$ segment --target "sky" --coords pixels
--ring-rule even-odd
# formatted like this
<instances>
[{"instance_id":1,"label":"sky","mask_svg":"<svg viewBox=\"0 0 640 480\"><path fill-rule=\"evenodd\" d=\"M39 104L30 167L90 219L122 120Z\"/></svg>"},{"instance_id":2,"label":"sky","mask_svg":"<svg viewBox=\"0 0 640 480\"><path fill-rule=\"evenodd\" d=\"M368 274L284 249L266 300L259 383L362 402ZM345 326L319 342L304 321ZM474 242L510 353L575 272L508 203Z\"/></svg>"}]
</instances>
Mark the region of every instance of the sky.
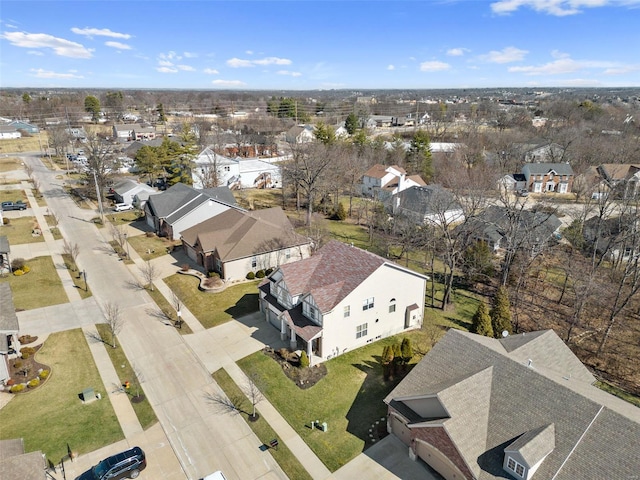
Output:
<instances>
[{"instance_id":1,"label":"sky","mask_svg":"<svg viewBox=\"0 0 640 480\"><path fill-rule=\"evenodd\" d=\"M143 89L274 90L486 88L501 87L640 87L640 0L419 0L225 1L115 0L51 1L3 0L0 5L0 87Z\"/></svg>"}]
</instances>

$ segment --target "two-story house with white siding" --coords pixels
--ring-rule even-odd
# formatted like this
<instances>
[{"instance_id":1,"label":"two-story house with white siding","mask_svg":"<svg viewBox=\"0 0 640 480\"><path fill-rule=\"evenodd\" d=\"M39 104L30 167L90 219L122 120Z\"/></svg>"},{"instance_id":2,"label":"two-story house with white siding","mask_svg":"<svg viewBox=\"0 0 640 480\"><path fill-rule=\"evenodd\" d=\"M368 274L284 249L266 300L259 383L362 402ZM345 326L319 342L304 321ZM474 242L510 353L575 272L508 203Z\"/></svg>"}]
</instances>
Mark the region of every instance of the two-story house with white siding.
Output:
<instances>
[{"instance_id":1,"label":"two-story house with white siding","mask_svg":"<svg viewBox=\"0 0 640 480\"><path fill-rule=\"evenodd\" d=\"M414 186L425 186L426 184L422 178L418 175L407 176L406 172L403 168L396 165L390 166L385 166L381 164L376 164L369 169L363 176L361 186L363 195L373 197L381 200L385 200L396 194Z\"/></svg>"},{"instance_id":2,"label":"two-story house with white siding","mask_svg":"<svg viewBox=\"0 0 640 480\"><path fill-rule=\"evenodd\" d=\"M260 308L268 322L280 330L282 340L289 339L291 348L305 350L312 362L323 361L378 340L407 330L421 327L427 277L364 250L333 240L321 248L310 258L280 266L260 284Z\"/></svg>"}]
</instances>

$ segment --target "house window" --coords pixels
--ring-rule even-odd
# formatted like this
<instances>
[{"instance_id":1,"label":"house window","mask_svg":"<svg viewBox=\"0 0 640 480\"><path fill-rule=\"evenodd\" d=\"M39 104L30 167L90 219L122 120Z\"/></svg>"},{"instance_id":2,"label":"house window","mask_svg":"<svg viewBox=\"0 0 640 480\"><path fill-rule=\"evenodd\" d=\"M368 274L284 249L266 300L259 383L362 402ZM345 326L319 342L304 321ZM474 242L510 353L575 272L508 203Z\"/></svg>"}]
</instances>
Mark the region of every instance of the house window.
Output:
<instances>
[{"instance_id":1,"label":"house window","mask_svg":"<svg viewBox=\"0 0 640 480\"><path fill-rule=\"evenodd\" d=\"M519 477L524 477L525 470L524 466L516 461L512 458L508 456L507 464L507 468L512 471L516 473Z\"/></svg>"},{"instance_id":2,"label":"house window","mask_svg":"<svg viewBox=\"0 0 640 480\"><path fill-rule=\"evenodd\" d=\"M251 266L252 268L256 268L257 266L257 257L253 256L251 262Z\"/></svg>"},{"instance_id":3,"label":"house window","mask_svg":"<svg viewBox=\"0 0 640 480\"><path fill-rule=\"evenodd\" d=\"M367 336L368 329L368 325L369 324L365 323L356 327L356 339Z\"/></svg>"},{"instance_id":4,"label":"house window","mask_svg":"<svg viewBox=\"0 0 640 480\"><path fill-rule=\"evenodd\" d=\"M389 313L394 313L396 310L396 300L397 299L393 298L390 300L389 309Z\"/></svg>"},{"instance_id":5,"label":"house window","mask_svg":"<svg viewBox=\"0 0 640 480\"><path fill-rule=\"evenodd\" d=\"M317 311L316 307L304 301L303 306L303 312L307 318L311 319L312 320L317 320L318 314L317 316Z\"/></svg>"},{"instance_id":6,"label":"house window","mask_svg":"<svg viewBox=\"0 0 640 480\"><path fill-rule=\"evenodd\" d=\"M370 297L363 301L363 311L365 311L374 307L374 297Z\"/></svg>"},{"instance_id":7,"label":"house window","mask_svg":"<svg viewBox=\"0 0 640 480\"><path fill-rule=\"evenodd\" d=\"M229 172L230 171L230 167L229 166L225 166L224 169L225 172Z\"/></svg>"},{"instance_id":8,"label":"house window","mask_svg":"<svg viewBox=\"0 0 640 480\"><path fill-rule=\"evenodd\" d=\"M287 260L291 258L291 253L290 249L286 249L285 252L285 257Z\"/></svg>"},{"instance_id":9,"label":"house window","mask_svg":"<svg viewBox=\"0 0 640 480\"><path fill-rule=\"evenodd\" d=\"M350 305L344 307L343 316L345 318L350 317Z\"/></svg>"}]
</instances>

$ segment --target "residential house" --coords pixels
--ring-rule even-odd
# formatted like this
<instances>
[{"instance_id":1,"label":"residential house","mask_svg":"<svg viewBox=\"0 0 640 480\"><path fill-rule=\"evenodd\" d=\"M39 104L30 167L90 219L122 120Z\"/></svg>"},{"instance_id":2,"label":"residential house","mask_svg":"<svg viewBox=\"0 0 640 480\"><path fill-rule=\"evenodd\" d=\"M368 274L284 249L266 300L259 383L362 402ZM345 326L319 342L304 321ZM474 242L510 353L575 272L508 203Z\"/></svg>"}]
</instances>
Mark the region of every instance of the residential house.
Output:
<instances>
[{"instance_id":1,"label":"residential house","mask_svg":"<svg viewBox=\"0 0 640 480\"><path fill-rule=\"evenodd\" d=\"M154 140L156 137L155 127L151 126L146 126L139 124L117 124L112 126L113 136L115 140L134 141Z\"/></svg>"},{"instance_id":2,"label":"residential house","mask_svg":"<svg viewBox=\"0 0 640 480\"><path fill-rule=\"evenodd\" d=\"M314 126L296 126L292 127L286 132L285 137L285 141L291 144L301 144L313 142L315 141Z\"/></svg>"},{"instance_id":3,"label":"residential house","mask_svg":"<svg viewBox=\"0 0 640 480\"><path fill-rule=\"evenodd\" d=\"M15 439L4 439L0 440L0 470L3 480L21 480L25 479L34 480L46 480L53 477L47 474L48 467L45 456L41 451L36 451L25 453L24 441L21 437Z\"/></svg>"},{"instance_id":4,"label":"residential house","mask_svg":"<svg viewBox=\"0 0 640 480\"><path fill-rule=\"evenodd\" d=\"M522 209L510 209L495 205L487 208L476 216L467 220L464 225L460 226L467 233L470 238L487 243L490 249L496 252L502 249L524 249L534 254L540 251L544 246L558 238L561 221L555 215L539 211L535 212Z\"/></svg>"},{"instance_id":5,"label":"residential house","mask_svg":"<svg viewBox=\"0 0 640 480\"><path fill-rule=\"evenodd\" d=\"M157 193L156 189L146 184L128 179L130 180L124 180L116 184L112 188L113 195L116 203L124 203L133 205L135 196L138 198L138 206L145 202L151 194Z\"/></svg>"},{"instance_id":6,"label":"residential house","mask_svg":"<svg viewBox=\"0 0 640 480\"><path fill-rule=\"evenodd\" d=\"M501 191L506 192L519 192L523 190L527 190L527 181L525 175L520 173L515 173L513 174L507 174L502 177L498 181L498 187Z\"/></svg>"},{"instance_id":7,"label":"residential house","mask_svg":"<svg viewBox=\"0 0 640 480\"><path fill-rule=\"evenodd\" d=\"M80 141L84 141L88 138L87 137L86 131L82 128L66 128L65 131L72 139Z\"/></svg>"},{"instance_id":8,"label":"residential house","mask_svg":"<svg viewBox=\"0 0 640 480\"><path fill-rule=\"evenodd\" d=\"M311 251L311 240L296 233L289 219L279 206L250 212L233 209L229 209L183 231L182 240L185 251L189 257L207 270L217 272L224 281L244 279L248 273L277 267L284 264L308 258Z\"/></svg>"},{"instance_id":9,"label":"residential house","mask_svg":"<svg viewBox=\"0 0 640 480\"><path fill-rule=\"evenodd\" d=\"M418 175L407 176L406 172L403 168L396 165L387 167L381 164L377 164L373 166L364 174L362 179L361 190L364 195L376 198L383 201L400 192L413 186L425 186L426 182Z\"/></svg>"},{"instance_id":10,"label":"residential house","mask_svg":"<svg viewBox=\"0 0 640 480\"><path fill-rule=\"evenodd\" d=\"M39 133L39 128L36 126L25 121L17 120L13 120L7 125L15 127L18 130L22 130L30 134L35 134Z\"/></svg>"},{"instance_id":11,"label":"residential house","mask_svg":"<svg viewBox=\"0 0 640 480\"><path fill-rule=\"evenodd\" d=\"M206 147L195 160L195 166L192 170L193 186L200 189L204 185L217 182L218 185L225 186L232 190L244 188L274 188L282 186L282 175L279 165L255 158L242 159L238 157L232 158L221 155L215 152L212 147Z\"/></svg>"},{"instance_id":12,"label":"residential house","mask_svg":"<svg viewBox=\"0 0 640 480\"><path fill-rule=\"evenodd\" d=\"M226 187L221 187L199 190L178 182L163 192L150 195L144 206L147 224L160 236L166 236L172 239L180 239L181 232L229 209L239 209L231 191Z\"/></svg>"},{"instance_id":13,"label":"residential house","mask_svg":"<svg viewBox=\"0 0 640 480\"><path fill-rule=\"evenodd\" d=\"M1 234L0 239L0 274L4 274L11 273L10 260L10 245L7 236ZM2 211L0 208L0 228L2 225Z\"/></svg>"},{"instance_id":14,"label":"residential house","mask_svg":"<svg viewBox=\"0 0 640 480\"><path fill-rule=\"evenodd\" d=\"M0 140L7 139L14 139L21 138L22 134L13 126L7 125L0 125Z\"/></svg>"},{"instance_id":15,"label":"residential house","mask_svg":"<svg viewBox=\"0 0 640 480\"><path fill-rule=\"evenodd\" d=\"M607 186L614 194L618 198L632 198L638 195L640 188L640 164L601 164L596 169L597 173Z\"/></svg>"},{"instance_id":16,"label":"residential house","mask_svg":"<svg viewBox=\"0 0 640 480\"><path fill-rule=\"evenodd\" d=\"M462 208L455 198L453 194L439 185L427 185L425 186L413 186L398 193L394 194L391 200L391 212L393 215L402 216L419 225L427 224L448 225L464 220L464 214Z\"/></svg>"},{"instance_id":17,"label":"residential house","mask_svg":"<svg viewBox=\"0 0 640 480\"><path fill-rule=\"evenodd\" d=\"M639 245L638 244L638 230L640 225L634 215L628 213L623 215L614 217L602 218L596 215L584 221L582 230L582 234L585 242L588 247L600 255L604 255L607 259L614 262L619 261L627 261L637 258Z\"/></svg>"},{"instance_id":18,"label":"residential house","mask_svg":"<svg viewBox=\"0 0 640 480\"><path fill-rule=\"evenodd\" d=\"M492 480L510 478L521 480L565 480L607 478L614 479L633 478L640 470L640 409L595 387L595 378L551 329L494 339L451 328L384 400L388 407L387 430L406 445L409 458L421 459L447 480Z\"/></svg>"},{"instance_id":19,"label":"residential house","mask_svg":"<svg viewBox=\"0 0 640 480\"><path fill-rule=\"evenodd\" d=\"M9 355L19 351L20 345L18 338L19 330L19 323L14 304L10 284L3 281L0 285L0 379L0 383L5 382L9 377Z\"/></svg>"},{"instance_id":20,"label":"residential house","mask_svg":"<svg viewBox=\"0 0 640 480\"><path fill-rule=\"evenodd\" d=\"M527 190L534 193L553 192L562 194L571 192L574 179L574 174L570 165L566 163L526 163L522 169L522 173L525 177Z\"/></svg>"},{"instance_id":21,"label":"residential house","mask_svg":"<svg viewBox=\"0 0 640 480\"><path fill-rule=\"evenodd\" d=\"M279 266L260 286L260 309L268 322L279 330L282 339L289 339L291 349L303 349L312 361L323 361L375 341L422 325L424 299L427 277L359 248L333 240L321 248L310 258Z\"/></svg>"},{"instance_id":22,"label":"residential house","mask_svg":"<svg viewBox=\"0 0 640 480\"><path fill-rule=\"evenodd\" d=\"M564 156L565 150L563 147L555 143L542 141L542 142L523 144L519 147L523 153L523 160L526 162L538 162L555 163L562 162Z\"/></svg>"}]
</instances>

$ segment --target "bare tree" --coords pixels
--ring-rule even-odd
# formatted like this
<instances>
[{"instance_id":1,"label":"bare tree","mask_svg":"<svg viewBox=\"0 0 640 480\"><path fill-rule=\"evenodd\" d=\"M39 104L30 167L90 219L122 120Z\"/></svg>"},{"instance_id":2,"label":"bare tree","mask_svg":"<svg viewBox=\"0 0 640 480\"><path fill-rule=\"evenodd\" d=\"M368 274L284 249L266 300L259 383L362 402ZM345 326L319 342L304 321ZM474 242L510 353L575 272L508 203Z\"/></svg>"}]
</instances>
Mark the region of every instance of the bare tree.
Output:
<instances>
[{"instance_id":1,"label":"bare tree","mask_svg":"<svg viewBox=\"0 0 640 480\"><path fill-rule=\"evenodd\" d=\"M241 393L236 394L229 397L221 390L205 393L205 399L215 407L219 411L222 413L228 413L235 414L244 413L250 416L250 413L243 410L242 408L242 404L245 399Z\"/></svg>"},{"instance_id":2,"label":"bare tree","mask_svg":"<svg viewBox=\"0 0 640 480\"><path fill-rule=\"evenodd\" d=\"M148 259L139 269L144 280L151 291L154 291L154 281L159 277L159 271L155 264L151 263Z\"/></svg>"},{"instance_id":3,"label":"bare tree","mask_svg":"<svg viewBox=\"0 0 640 480\"><path fill-rule=\"evenodd\" d=\"M113 240L118 244L121 249L124 249L124 245L126 240L126 225L120 225L110 224L110 233Z\"/></svg>"},{"instance_id":4,"label":"bare tree","mask_svg":"<svg viewBox=\"0 0 640 480\"><path fill-rule=\"evenodd\" d=\"M78 256L80 252L80 248L78 244L73 242L69 242L65 239L63 243L62 253L70 256L75 265Z\"/></svg>"},{"instance_id":5,"label":"bare tree","mask_svg":"<svg viewBox=\"0 0 640 480\"><path fill-rule=\"evenodd\" d=\"M218 162L218 156L213 149L210 147L201 152L206 156L207 160L206 162L199 162L194 167L193 172L195 176L199 181L203 188L210 188L219 187L221 180L221 175L220 166Z\"/></svg>"},{"instance_id":6,"label":"bare tree","mask_svg":"<svg viewBox=\"0 0 640 480\"><path fill-rule=\"evenodd\" d=\"M176 312L176 320L174 324L176 328L181 329L184 321L182 319L182 308L183 304L180 298L172 290L171 304Z\"/></svg>"},{"instance_id":7,"label":"bare tree","mask_svg":"<svg viewBox=\"0 0 640 480\"><path fill-rule=\"evenodd\" d=\"M249 400L252 406L252 412L249 417L254 421L258 419L258 415L256 411L256 405L265 398L262 393L259 389L255 382L252 379L248 378L245 387L243 388L243 392Z\"/></svg>"},{"instance_id":8,"label":"bare tree","mask_svg":"<svg viewBox=\"0 0 640 480\"><path fill-rule=\"evenodd\" d=\"M116 337L123 327L124 321L121 315L120 307L117 303L111 302L106 302L103 306L103 310L106 322L111 338L111 344L112 348L117 348Z\"/></svg>"}]
</instances>

